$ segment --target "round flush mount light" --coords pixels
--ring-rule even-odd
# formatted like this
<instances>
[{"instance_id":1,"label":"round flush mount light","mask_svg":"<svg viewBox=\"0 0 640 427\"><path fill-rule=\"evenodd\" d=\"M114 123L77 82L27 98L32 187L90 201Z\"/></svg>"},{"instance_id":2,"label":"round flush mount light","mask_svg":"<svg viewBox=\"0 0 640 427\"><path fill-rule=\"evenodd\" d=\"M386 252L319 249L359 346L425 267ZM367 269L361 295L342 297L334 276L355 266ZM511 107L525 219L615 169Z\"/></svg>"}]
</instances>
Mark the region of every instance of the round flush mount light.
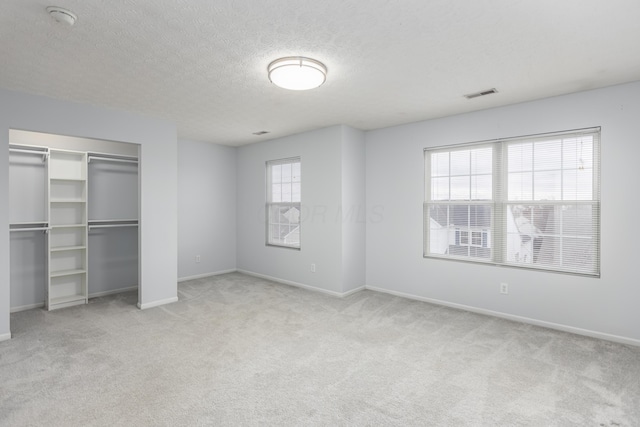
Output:
<instances>
[{"instance_id":1,"label":"round flush mount light","mask_svg":"<svg viewBox=\"0 0 640 427\"><path fill-rule=\"evenodd\" d=\"M46 9L50 16L58 22L70 26L74 25L75 21L77 20L77 16L72 12L70 10L55 6L50 6Z\"/></svg>"},{"instance_id":2,"label":"round flush mount light","mask_svg":"<svg viewBox=\"0 0 640 427\"><path fill-rule=\"evenodd\" d=\"M268 75L271 82L282 88L292 90L309 90L320 86L326 81L327 69L325 65L318 61L313 59L302 57L286 57L275 60L268 65Z\"/></svg>"}]
</instances>

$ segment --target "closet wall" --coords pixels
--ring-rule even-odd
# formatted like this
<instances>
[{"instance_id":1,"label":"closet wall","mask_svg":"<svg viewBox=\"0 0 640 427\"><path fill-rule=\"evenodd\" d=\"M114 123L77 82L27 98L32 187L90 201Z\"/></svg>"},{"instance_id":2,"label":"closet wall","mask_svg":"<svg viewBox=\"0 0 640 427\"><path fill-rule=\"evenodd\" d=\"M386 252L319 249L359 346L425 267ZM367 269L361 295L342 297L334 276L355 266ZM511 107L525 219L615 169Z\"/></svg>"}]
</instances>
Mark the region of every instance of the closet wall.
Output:
<instances>
[{"instance_id":1,"label":"closet wall","mask_svg":"<svg viewBox=\"0 0 640 427\"><path fill-rule=\"evenodd\" d=\"M88 185L88 217L90 226L88 237L88 295L92 297L136 288L138 283L138 225L139 194L138 163L131 161L115 161L108 156L93 156L87 165ZM10 236L10 260L11 312L40 306L44 304L47 275L46 263L47 259L47 237L43 231L11 231ZM11 225L27 222L46 222L47 164L41 155L11 151L9 160L10 219ZM42 146L131 157L137 157L138 149L136 145L115 142L12 130L10 134L10 144Z\"/></svg>"},{"instance_id":2,"label":"closet wall","mask_svg":"<svg viewBox=\"0 0 640 427\"><path fill-rule=\"evenodd\" d=\"M11 308L29 308L44 304L47 277L46 234L42 231L20 231L10 233L10 282L11 286L10 299ZM10 224L25 223L43 223L47 221L46 188L47 172L45 163L42 155L17 152L10 152L9 177L10 182L9 207Z\"/></svg>"},{"instance_id":3,"label":"closet wall","mask_svg":"<svg viewBox=\"0 0 640 427\"><path fill-rule=\"evenodd\" d=\"M88 216L89 220L88 249L88 289L90 297L136 288L138 281L138 164L126 161L113 161L92 159L88 164Z\"/></svg>"}]
</instances>

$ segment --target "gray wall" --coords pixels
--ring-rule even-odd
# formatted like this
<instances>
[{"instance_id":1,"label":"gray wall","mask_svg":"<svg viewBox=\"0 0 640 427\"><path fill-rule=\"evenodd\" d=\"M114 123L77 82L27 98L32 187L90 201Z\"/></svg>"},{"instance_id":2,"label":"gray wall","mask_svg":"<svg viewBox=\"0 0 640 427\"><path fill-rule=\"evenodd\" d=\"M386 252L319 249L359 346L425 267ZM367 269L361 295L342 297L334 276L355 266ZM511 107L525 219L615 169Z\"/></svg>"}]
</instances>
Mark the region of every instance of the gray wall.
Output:
<instances>
[{"instance_id":1,"label":"gray wall","mask_svg":"<svg viewBox=\"0 0 640 427\"><path fill-rule=\"evenodd\" d=\"M20 129L57 134L135 143L140 145L142 163L140 168L141 194L140 202L141 238L140 258L141 262L139 304L144 308L177 300L177 141L175 125L163 121L107 109L4 90L0 90L0 146L8 146L10 129ZM9 221L9 196L8 149L0 150L0 202L0 255L0 340L10 338Z\"/></svg>"},{"instance_id":2,"label":"gray wall","mask_svg":"<svg viewBox=\"0 0 640 427\"><path fill-rule=\"evenodd\" d=\"M124 289L129 289L137 286L139 277L138 260L138 227L108 228L90 229L88 235L88 285L89 297L105 294ZM138 168L136 164L93 160L88 165L88 220L133 220L138 218Z\"/></svg>"},{"instance_id":3,"label":"gray wall","mask_svg":"<svg viewBox=\"0 0 640 427\"><path fill-rule=\"evenodd\" d=\"M341 293L341 238L340 223L342 126L336 126L238 148L237 175L237 228L238 244L237 259L238 269L308 286L334 293ZM301 200L301 250L265 246L265 161L301 156L302 191ZM310 267L312 263L316 263L316 273L311 273Z\"/></svg>"},{"instance_id":4,"label":"gray wall","mask_svg":"<svg viewBox=\"0 0 640 427\"><path fill-rule=\"evenodd\" d=\"M178 147L178 278L184 280L232 270L236 269L236 148L186 140L180 140ZM195 261L199 254L200 262Z\"/></svg>"},{"instance_id":5,"label":"gray wall","mask_svg":"<svg viewBox=\"0 0 640 427\"><path fill-rule=\"evenodd\" d=\"M138 219L138 166L133 163L122 163L107 161L99 161L93 160L88 165L88 217L89 221L106 220L133 220Z\"/></svg>"},{"instance_id":6,"label":"gray wall","mask_svg":"<svg viewBox=\"0 0 640 427\"><path fill-rule=\"evenodd\" d=\"M30 232L14 232L10 234L10 309L17 309L33 308L44 304L47 279L46 265L47 261L46 252L46 235L41 231L32 231Z\"/></svg>"},{"instance_id":7,"label":"gray wall","mask_svg":"<svg viewBox=\"0 0 640 427\"><path fill-rule=\"evenodd\" d=\"M276 279L286 283L312 288L336 295L343 295L355 289L363 287L365 282L364 253L365 223L362 217L365 209L364 202L365 155L364 133L346 126L335 126L238 148L237 175L237 204L238 270ZM301 159L302 187L301 210L301 249L297 250L265 245L265 165L266 161L299 156ZM317 272L311 272L311 264L315 264Z\"/></svg>"},{"instance_id":8,"label":"gray wall","mask_svg":"<svg viewBox=\"0 0 640 427\"><path fill-rule=\"evenodd\" d=\"M365 136L364 132L344 126L343 133L341 167L342 181L342 212L341 216L342 248L342 292L351 291L365 286L365 240L367 216L365 198Z\"/></svg>"},{"instance_id":9,"label":"gray wall","mask_svg":"<svg viewBox=\"0 0 640 427\"><path fill-rule=\"evenodd\" d=\"M99 296L137 287L138 273L138 237L137 228L131 227L123 227L121 228L111 228L93 229L89 231L88 246L88 287L89 297Z\"/></svg>"},{"instance_id":10,"label":"gray wall","mask_svg":"<svg viewBox=\"0 0 640 427\"><path fill-rule=\"evenodd\" d=\"M638 194L635 184L640 180L638 162L640 151L637 128L640 115L640 82L434 120L368 132L366 152L367 200L368 210L382 207L384 214L380 221L368 221L366 236L366 263L367 287L491 312L584 333L640 344L640 289L637 271L637 240L633 236L637 228ZM422 258L424 168L423 151L425 147L582 128L602 125L602 167L601 278L592 278ZM499 282L509 283L509 295L499 295Z\"/></svg>"}]
</instances>

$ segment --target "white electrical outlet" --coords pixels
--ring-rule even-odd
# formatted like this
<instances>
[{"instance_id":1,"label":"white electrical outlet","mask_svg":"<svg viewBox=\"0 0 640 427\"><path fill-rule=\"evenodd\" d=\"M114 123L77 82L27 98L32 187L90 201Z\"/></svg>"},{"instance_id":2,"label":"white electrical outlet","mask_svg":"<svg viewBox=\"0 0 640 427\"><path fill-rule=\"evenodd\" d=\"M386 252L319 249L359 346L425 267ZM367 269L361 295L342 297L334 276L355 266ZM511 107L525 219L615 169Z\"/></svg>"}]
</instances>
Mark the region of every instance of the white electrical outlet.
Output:
<instances>
[{"instance_id":1,"label":"white electrical outlet","mask_svg":"<svg viewBox=\"0 0 640 427\"><path fill-rule=\"evenodd\" d=\"M310 269L311 272L315 273L316 271L316 264L314 263L312 263Z\"/></svg>"},{"instance_id":2,"label":"white electrical outlet","mask_svg":"<svg viewBox=\"0 0 640 427\"><path fill-rule=\"evenodd\" d=\"M506 283L500 283L500 293L505 295L508 294L508 284Z\"/></svg>"},{"instance_id":3,"label":"white electrical outlet","mask_svg":"<svg viewBox=\"0 0 640 427\"><path fill-rule=\"evenodd\" d=\"M196 263L200 263L201 261L201 257L200 255L196 255L195 257L195 261Z\"/></svg>"}]
</instances>

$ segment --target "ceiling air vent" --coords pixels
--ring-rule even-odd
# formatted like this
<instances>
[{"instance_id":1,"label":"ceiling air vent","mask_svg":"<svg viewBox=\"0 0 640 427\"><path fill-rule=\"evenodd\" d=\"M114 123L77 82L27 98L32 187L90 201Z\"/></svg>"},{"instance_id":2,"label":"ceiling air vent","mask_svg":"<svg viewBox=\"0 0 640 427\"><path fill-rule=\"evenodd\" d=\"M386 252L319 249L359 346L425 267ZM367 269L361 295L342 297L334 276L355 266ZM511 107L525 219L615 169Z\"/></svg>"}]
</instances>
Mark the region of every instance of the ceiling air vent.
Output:
<instances>
[{"instance_id":1,"label":"ceiling air vent","mask_svg":"<svg viewBox=\"0 0 640 427\"><path fill-rule=\"evenodd\" d=\"M261 136L262 135L269 133L269 131L264 131L264 130L262 131L254 132L253 135Z\"/></svg>"},{"instance_id":2,"label":"ceiling air vent","mask_svg":"<svg viewBox=\"0 0 640 427\"><path fill-rule=\"evenodd\" d=\"M499 92L494 88L470 94L468 94L464 95L465 98L470 99L471 99L492 94Z\"/></svg>"}]
</instances>

